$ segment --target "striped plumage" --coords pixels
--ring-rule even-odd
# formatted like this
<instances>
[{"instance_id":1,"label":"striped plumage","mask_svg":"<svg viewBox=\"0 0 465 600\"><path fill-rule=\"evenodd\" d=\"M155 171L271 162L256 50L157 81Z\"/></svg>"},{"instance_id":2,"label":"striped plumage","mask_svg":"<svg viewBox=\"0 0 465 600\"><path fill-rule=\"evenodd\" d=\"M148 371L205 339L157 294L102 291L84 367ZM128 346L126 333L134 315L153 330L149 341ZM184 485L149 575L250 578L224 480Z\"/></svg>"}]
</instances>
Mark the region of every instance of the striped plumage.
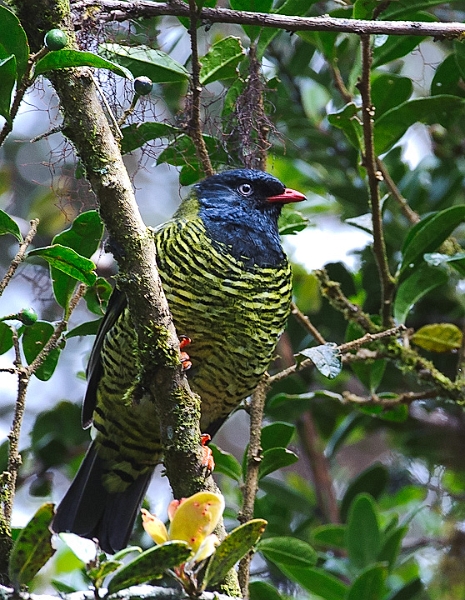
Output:
<instances>
[{"instance_id":1,"label":"striped plumage","mask_svg":"<svg viewBox=\"0 0 465 600\"><path fill-rule=\"evenodd\" d=\"M191 388L201 396L201 430L213 435L232 410L251 393L268 366L287 319L291 297L291 280L290 267L280 244L277 222L283 203L304 200L304 195L286 189L277 179L261 171L235 170L221 173L198 183L171 220L154 230L158 267L177 331L193 340L187 349L193 366L188 372ZM73 483L58 509L53 525L54 531L72 531L86 537L97 537L103 550L113 552L126 544L153 470L162 457L155 405L138 383L139 369L136 338L124 295L115 289L95 342L88 368L89 382L83 409L83 421L85 425L93 420L96 436Z\"/></svg>"}]
</instances>

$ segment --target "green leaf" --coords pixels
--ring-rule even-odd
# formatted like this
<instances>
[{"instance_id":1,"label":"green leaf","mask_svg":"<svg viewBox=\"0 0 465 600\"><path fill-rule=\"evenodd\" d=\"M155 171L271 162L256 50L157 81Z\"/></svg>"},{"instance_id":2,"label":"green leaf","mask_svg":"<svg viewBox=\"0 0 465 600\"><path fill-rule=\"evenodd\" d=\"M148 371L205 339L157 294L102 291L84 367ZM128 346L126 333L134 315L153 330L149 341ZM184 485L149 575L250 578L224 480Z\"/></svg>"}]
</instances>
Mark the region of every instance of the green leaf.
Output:
<instances>
[{"instance_id":1,"label":"green leaf","mask_svg":"<svg viewBox=\"0 0 465 600\"><path fill-rule=\"evenodd\" d=\"M267 523L264 519L254 519L236 528L228 534L217 548L208 565L205 574L202 585L205 588L216 585L224 579L228 572L235 564L238 561L250 551L260 538L264 531Z\"/></svg>"},{"instance_id":2,"label":"green leaf","mask_svg":"<svg viewBox=\"0 0 465 600\"><path fill-rule=\"evenodd\" d=\"M387 152L405 133L409 127L418 122L430 125L438 123L447 128L465 111L465 99L447 95L439 95L430 97L418 98L409 100L386 112L374 123L375 150L378 155Z\"/></svg>"},{"instance_id":3,"label":"green leaf","mask_svg":"<svg viewBox=\"0 0 465 600\"><path fill-rule=\"evenodd\" d=\"M261 435L261 444L263 451L278 447L285 448L290 442L295 432L295 426L285 422L274 422L262 428Z\"/></svg>"},{"instance_id":4,"label":"green leaf","mask_svg":"<svg viewBox=\"0 0 465 600\"><path fill-rule=\"evenodd\" d=\"M16 57L16 74L18 83L26 72L29 55L29 47L26 34L19 20L14 13L9 10L4 6L0 6L0 23L2 24L0 46L0 60L6 58L12 54Z\"/></svg>"},{"instance_id":5,"label":"green leaf","mask_svg":"<svg viewBox=\"0 0 465 600\"><path fill-rule=\"evenodd\" d=\"M0 78L1 82L0 91L0 116L4 117L11 124L10 111L11 97L16 78L16 59L13 54L4 59L0 59Z\"/></svg>"},{"instance_id":6,"label":"green leaf","mask_svg":"<svg viewBox=\"0 0 465 600\"><path fill-rule=\"evenodd\" d=\"M215 465L215 473L221 473L237 481L240 481L242 477L242 470L241 466L235 457L228 452L226 452L219 448L214 444L209 444L209 449L211 450Z\"/></svg>"},{"instance_id":7,"label":"green leaf","mask_svg":"<svg viewBox=\"0 0 465 600\"><path fill-rule=\"evenodd\" d=\"M98 277L93 285L87 288L84 297L88 309L93 313L100 316L104 315L113 289L110 283L102 277Z\"/></svg>"},{"instance_id":8,"label":"green leaf","mask_svg":"<svg viewBox=\"0 0 465 600\"><path fill-rule=\"evenodd\" d=\"M67 339L74 337L93 335L96 335L99 327L103 319L98 319L83 323L69 331L66 335Z\"/></svg>"},{"instance_id":9,"label":"green leaf","mask_svg":"<svg viewBox=\"0 0 465 600\"><path fill-rule=\"evenodd\" d=\"M321 525L312 530L312 542L317 545L344 550L346 546L345 540L346 538L346 526L338 524L330 524L328 525Z\"/></svg>"},{"instance_id":10,"label":"green leaf","mask_svg":"<svg viewBox=\"0 0 465 600\"><path fill-rule=\"evenodd\" d=\"M134 77L145 76L149 77L154 83L168 83L186 81L189 77L189 73L182 65L160 50L156 50L144 45L134 47L117 44L103 44L98 47L104 53L113 56L118 63L129 70Z\"/></svg>"},{"instance_id":11,"label":"green leaf","mask_svg":"<svg viewBox=\"0 0 465 600\"><path fill-rule=\"evenodd\" d=\"M327 343L321 345L305 349L298 353L297 357L303 357L311 359L315 366L323 375L329 379L333 379L338 376L342 369L342 362L340 353L335 343Z\"/></svg>"},{"instance_id":12,"label":"green leaf","mask_svg":"<svg viewBox=\"0 0 465 600\"><path fill-rule=\"evenodd\" d=\"M249 600L284 600L282 596L276 591L275 587L268 583L264 581L254 581L249 584Z\"/></svg>"},{"instance_id":13,"label":"green leaf","mask_svg":"<svg viewBox=\"0 0 465 600\"><path fill-rule=\"evenodd\" d=\"M446 284L449 278L445 270L431 267L426 264L421 265L406 279L402 282L397 291L394 303L394 318L398 324L403 324L407 318L408 314L413 306L425 295L438 287Z\"/></svg>"},{"instance_id":14,"label":"green leaf","mask_svg":"<svg viewBox=\"0 0 465 600\"><path fill-rule=\"evenodd\" d=\"M142 123L134 123L121 129L123 137L121 141L121 150L123 154L131 152L138 148L142 147L148 141L164 137L168 137L180 132L179 129L168 124L155 122L144 122Z\"/></svg>"},{"instance_id":15,"label":"green leaf","mask_svg":"<svg viewBox=\"0 0 465 600\"><path fill-rule=\"evenodd\" d=\"M229 36L221 39L210 47L209 51L200 60L201 67L199 77L200 83L203 85L219 80L229 79L237 77L237 67L245 54L244 49L239 38L233 36Z\"/></svg>"},{"instance_id":16,"label":"green leaf","mask_svg":"<svg viewBox=\"0 0 465 600\"><path fill-rule=\"evenodd\" d=\"M352 584L346 597L346 600L380 600L384 595L384 591L387 574L387 568L382 564L377 564L369 567L358 576Z\"/></svg>"},{"instance_id":17,"label":"green leaf","mask_svg":"<svg viewBox=\"0 0 465 600\"><path fill-rule=\"evenodd\" d=\"M36 249L29 252L26 257L37 256L47 261L51 267L53 267L79 281L81 281L87 285L93 285L98 277L94 274L95 265L92 261L80 255L72 249L58 244L50 246Z\"/></svg>"},{"instance_id":18,"label":"green leaf","mask_svg":"<svg viewBox=\"0 0 465 600\"><path fill-rule=\"evenodd\" d=\"M464 97L464 93L459 84L461 80L461 73L458 67L456 54L450 54L436 69L431 84L431 95L446 94ZM459 42L460 50L462 50L463 44Z\"/></svg>"},{"instance_id":19,"label":"green leaf","mask_svg":"<svg viewBox=\"0 0 465 600\"><path fill-rule=\"evenodd\" d=\"M399 589L398 589L385 600L412 600L418 598L418 600L421 600L419 595L424 591L424 587L422 582L420 578L415 578L404 585Z\"/></svg>"},{"instance_id":20,"label":"green leaf","mask_svg":"<svg viewBox=\"0 0 465 600\"><path fill-rule=\"evenodd\" d=\"M438 323L434 324L429 324L422 327L415 332L412 337L412 342L422 348L433 352L442 353L460 349L462 345L462 332L457 326L451 323Z\"/></svg>"},{"instance_id":21,"label":"green leaf","mask_svg":"<svg viewBox=\"0 0 465 600\"><path fill-rule=\"evenodd\" d=\"M132 585L144 583L144 582L161 577L167 569L172 569L187 561L193 552L185 541L173 541L149 549L138 556L117 572L110 581L108 587L108 593L113 594Z\"/></svg>"},{"instance_id":22,"label":"green leaf","mask_svg":"<svg viewBox=\"0 0 465 600\"><path fill-rule=\"evenodd\" d=\"M12 348L13 344L13 332L10 326L3 322L0 322L0 355L3 354Z\"/></svg>"},{"instance_id":23,"label":"green leaf","mask_svg":"<svg viewBox=\"0 0 465 600\"><path fill-rule=\"evenodd\" d=\"M48 341L54 332L54 328L51 323L43 321L37 321L33 325L24 329L22 340L23 351L27 362L31 364ZM35 371L34 375L41 381L47 381L53 375L61 352L60 348L54 348L47 356L45 360L39 368Z\"/></svg>"},{"instance_id":24,"label":"green leaf","mask_svg":"<svg viewBox=\"0 0 465 600\"><path fill-rule=\"evenodd\" d=\"M353 7L353 19L366 19L371 20L373 17L373 10L379 6L379 0L356 0Z\"/></svg>"},{"instance_id":25,"label":"green leaf","mask_svg":"<svg viewBox=\"0 0 465 600\"><path fill-rule=\"evenodd\" d=\"M94 210L90 210L77 216L73 222L71 227L56 235L52 241L52 245L59 244L77 252L81 257L90 258L98 248L103 234L103 223L98 212ZM54 265L51 265L50 271L53 284L53 289L55 297L59 305L66 309L76 285L76 277L72 276ZM109 287L108 283L102 285ZM95 278L94 285L98 282ZM101 310L98 314L103 314Z\"/></svg>"},{"instance_id":26,"label":"green leaf","mask_svg":"<svg viewBox=\"0 0 465 600\"><path fill-rule=\"evenodd\" d=\"M377 558L381 562L386 562L391 571L394 567L402 546L402 540L408 532L408 526L396 527L384 540L380 551Z\"/></svg>"},{"instance_id":27,"label":"green leaf","mask_svg":"<svg viewBox=\"0 0 465 600\"><path fill-rule=\"evenodd\" d=\"M379 119L381 115L409 99L413 91L412 79L406 77L402 77L391 73L384 73L377 76L373 81L371 90L372 92L372 102L376 110L375 115L375 119Z\"/></svg>"},{"instance_id":28,"label":"green leaf","mask_svg":"<svg viewBox=\"0 0 465 600\"><path fill-rule=\"evenodd\" d=\"M52 547L51 542L51 532L49 528L53 517L53 504L48 503L41 506L37 511L33 517L20 533L13 547L9 562L9 576L16 590L22 585L29 584L38 571L42 568L55 551Z\"/></svg>"},{"instance_id":29,"label":"green leaf","mask_svg":"<svg viewBox=\"0 0 465 600\"><path fill-rule=\"evenodd\" d=\"M288 565L280 565L280 568L287 577L301 585L305 589L314 594L319 598L326 600L344 600L348 587L334 576L322 569L316 568L305 568Z\"/></svg>"},{"instance_id":30,"label":"green leaf","mask_svg":"<svg viewBox=\"0 0 465 600\"><path fill-rule=\"evenodd\" d=\"M361 413L394 423L401 423L405 422L409 415L408 407L404 404L400 404L390 408L380 405L375 405L359 406L358 409ZM396 394L390 393L384 393L382 392L377 395L381 399L395 399L399 397Z\"/></svg>"},{"instance_id":31,"label":"green leaf","mask_svg":"<svg viewBox=\"0 0 465 600\"><path fill-rule=\"evenodd\" d=\"M272 472L291 465L298 461L297 455L293 452L285 448L272 448L263 452L263 453L259 468L259 479L261 479Z\"/></svg>"},{"instance_id":32,"label":"green leaf","mask_svg":"<svg viewBox=\"0 0 465 600\"><path fill-rule=\"evenodd\" d=\"M2 210L0 210L0 235L10 234L14 235L19 242L22 242L23 240L19 227L15 221L5 212Z\"/></svg>"},{"instance_id":33,"label":"green leaf","mask_svg":"<svg viewBox=\"0 0 465 600\"><path fill-rule=\"evenodd\" d=\"M84 66L107 69L124 78L132 80L132 75L129 70L122 66L91 52L68 49L64 49L50 52L37 62L34 72L34 76L40 75L52 70Z\"/></svg>"},{"instance_id":34,"label":"green leaf","mask_svg":"<svg viewBox=\"0 0 465 600\"><path fill-rule=\"evenodd\" d=\"M273 0L230 0L230 5L233 10L259 12L266 13L270 13L272 8ZM251 26L243 25L242 27L252 42L258 37L261 28L257 26Z\"/></svg>"},{"instance_id":35,"label":"green leaf","mask_svg":"<svg viewBox=\"0 0 465 600\"><path fill-rule=\"evenodd\" d=\"M312 567L316 564L318 556L315 550L306 542L294 537L274 537L261 540L257 546L257 550L261 552L267 559L279 566L284 565L300 567L301 568Z\"/></svg>"},{"instance_id":36,"label":"green leaf","mask_svg":"<svg viewBox=\"0 0 465 600\"><path fill-rule=\"evenodd\" d=\"M413 269L418 262L422 262L424 254L432 252L435 250L447 239L457 226L461 224L465 219L465 205L461 205L453 206L429 215L411 228L405 240L402 249L402 261L400 269L401 274L409 269Z\"/></svg>"},{"instance_id":37,"label":"green leaf","mask_svg":"<svg viewBox=\"0 0 465 600\"><path fill-rule=\"evenodd\" d=\"M307 227L308 223L308 219L299 212L295 210L288 209L283 211L280 216L279 221L279 232L281 236L286 235L294 235L303 230Z\"/></svg>"},{"instance_id":38,"label":"green leaf","mask_svg":"<svg viewBox=\"0 0 465 600\"><path fill-rule=\"evenodd\" d=\"M396 0L396 3L390 3L387 8L383 11L381 16L385 20L416 20L412 18L412 11L422 10L443 4L442 0Z\"/></svg>"},{"instance_id":39,"label":"green leaf","mask_svg":"<svg viewBox=\"0 0 465 600\"><path fill-rule=\"evenodd\" d=\"M355 497L362 493L367 493L375 499L379 498L386 488L388 481L389 475L385 466L378 463L370 466L357 476L349 485L345 493L341 503L341 520L346 521L348 517L348 513Z\"/></svg>"},{"instance_id":40,"label":"green leaf","mask_svg":"<svg viewBox=\"0 0 465 600\"><path fill-rule=\"evenodd\" d=\"M339 111L328 115L328 120L330 124L342 130L351 144L358 150L363 146L362 139L363 141L363 134L362 125L358 116L359 109L353 102L349 103Z\"/></svg>"},{"instance_id":41,"label":"green leaf","mask_svg":"<svg viewBox=\"0 0 465 600\"><path fill-rule=\"evenodd\" d=\"M349 512L348 522L346 532L346 545L350 562L357 568L362 569L372 564L376 558L381 548L381 534L379 526L377 508L371 496L366 494L359 494L352 503Z\"/></svg>"}]
</instances>

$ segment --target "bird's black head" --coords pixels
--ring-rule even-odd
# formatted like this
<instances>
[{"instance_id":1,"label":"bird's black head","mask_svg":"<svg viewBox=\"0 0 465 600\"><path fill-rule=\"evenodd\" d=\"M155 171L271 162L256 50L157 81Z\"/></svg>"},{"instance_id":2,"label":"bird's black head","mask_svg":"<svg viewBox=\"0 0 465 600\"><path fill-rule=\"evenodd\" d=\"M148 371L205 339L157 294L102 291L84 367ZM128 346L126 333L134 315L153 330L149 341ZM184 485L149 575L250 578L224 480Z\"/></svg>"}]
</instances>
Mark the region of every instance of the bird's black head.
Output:
<instances>
[{"instance_id":1,"label":"bird's black head","mask_svg":"<svg viewBox=\"0 0 465 600\"><path fill-rule=\"evenodd\" d=\"M194 186L195 192L199 205L199 214L211 239L227 246L232 255L250 265L278 264L284 257L279 237L277 223L283 204L304 200L305 196L293 190L287 189L277 178L263 171L247 169L237 169L222 172L207 178Z\"/></svg>"}]
</instances>

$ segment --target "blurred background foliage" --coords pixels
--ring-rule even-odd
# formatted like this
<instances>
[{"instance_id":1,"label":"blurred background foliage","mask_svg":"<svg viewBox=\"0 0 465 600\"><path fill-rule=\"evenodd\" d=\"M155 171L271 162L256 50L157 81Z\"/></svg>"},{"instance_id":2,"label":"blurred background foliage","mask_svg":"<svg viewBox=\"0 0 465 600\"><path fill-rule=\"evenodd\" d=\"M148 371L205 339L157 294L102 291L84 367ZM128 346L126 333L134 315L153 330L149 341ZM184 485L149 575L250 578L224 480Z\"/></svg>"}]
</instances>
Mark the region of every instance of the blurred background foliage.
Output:
<instances>
[{"instance_id":1,"label":"blurred background foliage","mask_svg":"<svg viewBox=\"0 0 465 600\"><path fill-rule=\"evenodd\" d=\"M464 595L463 560L465 553L465 419L461 403L438 395L412 372L385 358L367 356L366 362L348 364L333 381L310 368L274 384L268 396L263 447L270 455L270 472L261 479L255 514L269 522L266 536L291 536L312 544L318 551L317 567L300 569L294 565L276 567L265 552L254 560L251 598L408 599L456 600ZM326 340L339 344L364 334L323 296L313 270L324 267L349 300L370 315L380 315L380 281L371 246L366 175L356 134L359 122L361 59L359 36L332 32L294 32L216 24L198 29L200 56L206 55L213 45L229 37L235 56L218 77L205 75L201 106L207 144L215 167L244 165L263 124L248 109L258 90L251 84L249 47L253 44L261 66L258 94L262 88L270 145L266 167L288 186L305 192L309 200L283 222L285 246L294 263L294 301ZM375 109L375 140L393 138L378 145L394 187L380 182L387 261L394 275L400 267L407 237L417 219L464 204L465 149L464 145L465 47L459 42L418 37L373 35L372 99ZM156 225L172 215L186 189L202 175L193 144L181 132L186 116L185 104L190 66L190 41L185 22L172 16L111 22L83 20L78 23L77 37L83 48L103 54L139 75L148 75L156 82L150 95L141 98L127 123L165 123L154 139L133 139L127 129L123 145L132 150L125 158L146 224ZM57 99L47 79L40 77L28 93L9 137L0 150L0 207L15 219L25 234L30 218L41 218L34 246L46 246L80 214L97 206L71 147L59 131L40 137L60 123ZM47 381L34 381L28 394L27 419L21 440L23 462L13 524L20 528L44 500L58 501L76 471L90 436L80 428L80 402L85 388L84 371L93 337L68 337L54 373ZM430 324L452 324L459 333L443 352L420 343L413 347L451 379L462 376L461 332L464 325L464 279L458 255L456 263L442 263L441 286L428 288L426 280L417 281L405 321L410 333ZM256 0L256 10L310 16L326 14L349 19L356 15L367 18L382 4L381 20L465 21L465 2L440 3L432 0L325 2ZM227 499L227 524L234 525L241 500L242 463L247 437L247 411L238 409L214 441L219 484ZM63 313L55 300L45 263L31 260L22 265L1 300L3 316L32 305L41 320L55 322ZM60 589L82 586L77 560L64 548L35 580L34 590L44 590L52 579ZM293 355L316 343L310 332L292 315L271 374L293 363ZM99 84L117 118L131 105L132 91L128 83L106 71L98 71ZM16 380L4 371L1 375L1 435L7 439L15 400ZM147 495L151 511L163 516L169 495L166 481L158 476ZM160 73L158 59L131 55L125 48L144 45L165 52L174 63ZM81 303L73 314L69 329L97 318L103 307ZM103 245L94 256L99 276L111 280L116 267ZM0 236L0 263L5 272L17 248L12 236ZM465 229L458 221L454 236L454 254L462 252ZM417 395L402 405L383 406L374 400L388 400L409 393ZM13 358L11 349L1 356L0 367L10 368ZM0 446L0 469L6 469L7 441ZM133 541L145 546L149 543L139 526ZM249 3L233 0L229 7L249 10ZM285 456L272 450L289 446Z\"/></svg>"}]
</instances>

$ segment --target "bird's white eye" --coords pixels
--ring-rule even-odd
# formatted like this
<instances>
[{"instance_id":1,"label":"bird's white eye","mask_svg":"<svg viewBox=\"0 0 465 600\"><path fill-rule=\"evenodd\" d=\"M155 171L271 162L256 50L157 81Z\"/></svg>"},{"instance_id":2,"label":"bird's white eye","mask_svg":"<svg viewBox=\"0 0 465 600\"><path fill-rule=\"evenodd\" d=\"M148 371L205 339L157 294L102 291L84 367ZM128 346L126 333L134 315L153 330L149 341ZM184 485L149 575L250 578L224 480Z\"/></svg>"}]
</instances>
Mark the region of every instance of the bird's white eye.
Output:
<instances>
[{"instance_id":1,"label":"bird's white eye","mask_svg":"<svg viewBox=\"0 0 465 600\"><path fill-rule=\"evenodd\" d=\"M250 184L246 183L244 183L237 187L240 194L244 196L250 196L253 192L253 188Z\"/></svg>"}]
</instances>

